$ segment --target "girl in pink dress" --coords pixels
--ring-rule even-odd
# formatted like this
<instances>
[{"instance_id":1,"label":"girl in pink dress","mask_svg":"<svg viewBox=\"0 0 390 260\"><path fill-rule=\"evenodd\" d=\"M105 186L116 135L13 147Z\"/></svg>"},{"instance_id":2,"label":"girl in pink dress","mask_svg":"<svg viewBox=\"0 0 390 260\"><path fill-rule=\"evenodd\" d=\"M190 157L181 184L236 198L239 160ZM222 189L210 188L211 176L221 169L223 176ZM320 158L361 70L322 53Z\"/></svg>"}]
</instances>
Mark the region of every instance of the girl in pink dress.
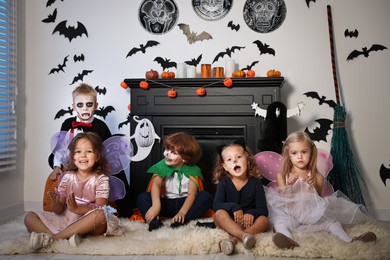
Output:
<instances>
[{"instance_id":1,"label":"girl in pink dress","mask_svg":"<svg viewBox=\"0 0 390 260\"><path fill-rule=\"evenodd\" d=\"M39 211L41 212L28 212L24 221L28 231L31 232L30 239L30 247L34 250L50 246L54 240L61 239L68 239L70 244L77 246L80 241L79 235L88 235L121 234L121 229L118 220L114 214L117 211L108 205L109 189L109 178L105 174L108 170L109 165L106 160L101 154L103 147L99 136L91 132L79 133L71 142L69 146L69 163L67 167L68 171L64 173L57 189L50 192L51 204L51 208L54 212Z\"/></svg>"},{"instance_id":2,"label":"girl in pink dress","mask_svg":"<svg viewBox=\"0 0 390 260\"><path fill-rule=\"evenodd\" d=\"M278 248L285 249L289 249L300 246L293 238L292 232L297 231L306 231L310 232L325 231L337 237L346 242L351 242L357 240L367 242L376 240L376 235L372 232L367 232L357 237L351 238L343 228L343 225L355 224L369 218L362 210L364 210L363 206L353 203L341 192L337 191L326 197L322 197L325 180L322 174L317 171L317 150L316 146L305 132L294 132L288 136L283 146L283 159L284 157L282 172L278 173L276 177L277 187L273 188L266 187L266 195L268 207L270 213L269 217L274 228L273 241Z\"/></svg>"}]
</instances>

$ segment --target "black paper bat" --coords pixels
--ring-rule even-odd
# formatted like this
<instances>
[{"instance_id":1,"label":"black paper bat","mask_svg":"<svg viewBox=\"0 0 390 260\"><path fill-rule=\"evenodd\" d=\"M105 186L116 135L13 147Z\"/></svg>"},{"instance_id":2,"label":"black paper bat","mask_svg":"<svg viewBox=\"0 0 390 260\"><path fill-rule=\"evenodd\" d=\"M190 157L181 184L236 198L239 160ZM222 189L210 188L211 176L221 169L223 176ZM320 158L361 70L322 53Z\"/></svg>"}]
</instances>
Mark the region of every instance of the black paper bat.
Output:
<instances>
[{"instance_id":1,"label":"black paper bat","mask_svg":"<svg viewBox=\"0 0 390 260\"><path fill-rule=\"evenodd\" d=\"M357 38L359 33L358 34L358 30L356 29L353 31L349 31L347 28L344 32L345 39L347 37L353 38L351 37Z\"/></svg>"},{"instance_id":2,"label":"black paper bat","mask_svg":"<svg viewBox=\"0 0 390 260\"><path fill-rule=\"evenodd\" d=\"M381 179L385 186L386 186L386 180L389 179L390 179L390 169L385 167L382 163L380 170L380 175Z\"/></svg>"},{"instance_id":3,"label":"black paper bat","mask_svg":"<svg viewBox=\"0 0 390 260\"><path fill-rule=\"evenodd\" d=\"M56 8L53 12L53 14L49 14L47 18L43 19L42 22L47 23L54 23L56 19L57 14L57 10Z\"/></svg>"},{"instance_id":4,"label":"black paper bat","mask_svg":"<svg viewBox=\"0 0 390 260\"><path fill-rule=\"evenodd\" d=\"M199 55L197 59L193 58L189 61L188 61L183 62L190 66L194 66L196 67L200 62L202 58L202 54L200 55Z\"/></svg>"},{"instance_id":5,"label":"black paper bat","mask_svg":"<svg viewBox=\"0 0 390 260\"><path fill-rule=\"evenodd\" d=\"M257 64L259 61L255 61L250 64L252 65L245 66L247 67L240 69L243 70L251 70L253 66Z\"/></svg>"},{"instance_id":6,"label":"black paper bat","mask_svg":"<svg viewBox=\"0 0 390 260\"><path fill-rule=\"evenodd\" d=\"M230 47L232 48L228 48L224 49L226 50L225 52L221 52L217 54L212 63L216 62L218 59L224 57L225 55L229 55L227 56L231 57L231 54L234 53L235 50L240 50L245 48L246 47L235 46Z\"/></svg>"},{"instance_id":7,"label":"black paper bat","mask_svg":"<svg viewBox=\"0 0 390 260\"><path fill-rule=\"evenodd\" d=\"M331 125L333 122L334 121L327 119L324 118L320 119L314 120L320 124L320 126L314 129L313 128L313 132L310 132L306 127L304 131L306 132L313 141L320 141L322 140L326 142L326 136L328 135L328 131L331 130Z\"/></svg>"},{"instance_id":8,"label":"black paper bat","mask_svg":"<svg viewBox=\"0 0 390 260\"><path fill-rule=\"evenodd\" d=\"M233 24L233 21L229 21L227 26L233 30L238 31L240 29L240 25L238 23L237 25Z\"/></svg>"},{"instance_id":9,"label":"black paper bat","mask_svg":"<svg viewBox=\"0 0 390 260\"><path fill-rule=\"evenodd\" d=\"M333 108L337 105L336 104L333 100L326 100L326 96L324 96L320 97L318 93L313 91L308 92L304 93L305 96L310 97L319 101L319 105L322 105L323 103L327 104L331 107Z\"/></svg>"},{"instance_id":10,"label":"black paper bat","mask_svg":"<svg viewBox=\"0 0 390 260\"><path fill-rule=\"evenodd\" d=\"M99 107L99 110L95 110L95 114L98 116L100 116L104 118L105 119L108 114L109 113L116 110L114 108L113 106L108 106L106 107Z\"/></svg>"},{"instance_id":11,"label":"black paper bat","mask_svg":"<svg viewBox=\"0 0 390 260\"><path fill-rule=\"evenodd\" d=\"M260 55L265 54L269 54L275 56L275 50L273 48L269 48L269 45L265 43L263 44L261 41L257 40L256 41L252 42L256 44L260 52Z\"/></svg>"},{"instance_id":12,"label":"black paper bat","mask_svg":"<svg viewBox=\"0 0 390 260\"><path fill-rule=\"evenodd\" d=\"M59 32L59 35L64 35L64 37L69 39L69 42L72 42L71 41L79 36L80 36L81 38L84 33L88 38L88 34L86 28L81 22L77 22L77 27L69 26L68 28L66 24L67 22L67 20L63 20L65 21L60 22L54 29L52 34Z\"/></svg>"},{"instance_id":13,"label":"black paper bat","mask_svg":"<svg viewBox=\"0 0 390 260\"><path fill-rule=\"evenodd\" d=\"M59 73L60 71L65 72L64 69L66 67L66 63L68 60L69 55L65 57L62 64L58 64L58 67L56 68L52 68L49 73L49 75L55 73L55 72Z\"/></svg>"},{"instance_id":14,"label":"black paper bat","mask_svg":"<svg viewBox=\"0 0 390 260\"><path fill-rule=\"evenodd\" d=\"M143 53L147 52L146 51L146 47L147 48L151 47L156 46L161 43L159 43L159 42L151 40L149 40L145 45L141 44L139 44L140 48L135 47L130 50L127 55L126 58L134 54L135 54L140 51Z\"/></svg>"},{"instance_id":15,"label":"black paper bat","mask_svg":"<svg viewBox=\"0 0 390 260\"><path fill-rule=\"evenodd\" d=\"M100 86L96 86L95 88L96 92L100 95L103 94L101 95L105 95L107 91L105 87L101 88L98 87Z\"/></svg>"},{"instance_id":16,"label":"black paper bat","mask_svg":"<svg viewBox=\"0 0 390 260\"><path fill-rule=\"evenodd\" d=\"M46 6L47 7L48 7L52 4L55 3L56 0L48 0ZM60 0L62 1L64 0Z\"/></svg>"},{"instance_id":17,"label":"black paper bat","mask_svg":"<svg viewBox=\"0 0 390 260\"><path fill-rule=\"evenodd\" d=\"M168 68L175 67L175 68L177 67L177 63L172 61L171 63L170 59L166 59L165 57L165 59L161 57L157 57L153 60L155 61L161 65L163 69L164 70Z\"/></svg>"},{"instance_id":18,"label":"black paper bat","mask_svg":"<svg viewBox=\"0 0 390 260\"><path fill-rule=\"evenodd\" d=\"M213 39L212 36L208 33L204 31L199 34L195 33L196 32L191 32L190 28L191 27L187 24L180 23L179 25L178 23L179 28L183 31L183 34L187 37L187 41L191 44L196 43L194 42L206 40Z\"/></svg>"},{"instance_id":19,"label":"black paper bat","mask_svg":"<svg viewBox=\"0 0 390 260\"><path fill-rule=\"evenodd\" d=\"M85 59L84 55L82 54L78 56L76 55L74 55L73 60L74 58L74 62L84 61Z\"/></svg>"},{"instance_id":20,"label":"black paper bat","mask_svg":"<svg viewBox=\"0 0 390 260\"><path fill-rule=\"evenodd\" d=\"M84 77L85 76L94 71L92 70L83 70L82 73L77 73L79 74L75 77L74 78L71 84L69 85L71 85L80 80L82 81Z\"/></svg>"},{"instance_id":21,"label":"black paper bat","mask_svg":"<svg viewBox=\"0 0 390 260\"><path fill-rule=\"evenodd\" d=\"M362 50L362 51L355 50L350 53L347 58L347 62L349 60L351 60L361 55L362 55L367 58L368 57L370 52L373 51L375 51L384 50L388 48L382 45L377 44L373 44L368 50L367 47L363 47Z\"/></svg>"},{"instance_id":22,"label":"black paper bat","mask_svg":"<svg viewBox=\"0 0 390 260\"><path fill-rule=\"evenodd\" d=\"M70 107L68 107L68 110L66 110L62 109L57 112L54 119L56 119L60 118L66 114L68 113L68 114L72 115L73 111L74 110Z\"/></svg>"},{"instance_id":23,"label":"black paper bat","mask_svg":"<svg viewBox=\"0 0 390 260\"><path fill-rule=\"evenodd\" d=\"M118 130L123 126L128 124L131 123L131 116L130 113L127 117L127 120L123 122L119 123L118 128Z\"/></svg>"},{"instance_id":24,"label":"black paper bat","mask_svg":"<svg viewBox=\"0 0 390 260\"><path fill-rule=\"evenodd\" d=\"M310 2L314 2L315 4L316 0L305 0L308 7L309 9L309 4Z\"/></svg>"}]
</instances>

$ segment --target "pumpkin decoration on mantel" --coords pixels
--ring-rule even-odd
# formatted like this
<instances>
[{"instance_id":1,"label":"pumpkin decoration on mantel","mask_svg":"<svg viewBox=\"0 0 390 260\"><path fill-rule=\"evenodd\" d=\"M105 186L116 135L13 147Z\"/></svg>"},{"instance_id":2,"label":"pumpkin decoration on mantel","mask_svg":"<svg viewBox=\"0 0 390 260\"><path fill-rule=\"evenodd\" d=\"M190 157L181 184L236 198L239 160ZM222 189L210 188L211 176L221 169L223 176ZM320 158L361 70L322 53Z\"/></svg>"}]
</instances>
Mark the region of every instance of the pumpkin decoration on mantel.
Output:
<instances>
[{"instance_id":1,"label":"pumpkin decoration on mantel","mask_svg":"<svg viewBox=\"0 0 390 260\"><path fill-rule=\"evenodd\" d=\"M145 73L145 78L148 79L155 79L159 77L159 73L156 71L152 69L148 71Z\"/></svg>"},{"instance_id":2,"label":"pumpkin decoration on mantel","mask_svg":"<svg viewBox=\"0 0 390 260\"><path fill-rule=\"evenodd\" d=\"M237 70L233 72L232 75L234 77L238 77L243 78L241 77L246 77L246 75L245 71L241 70Z\"/></svg>"},{"instance_id":3,"label":"pumpkin decoration on mantel","mask_svg":"<svg viewBox=\"0 0 390 260\"><path fill-rule=\"evenodd\" d=\"M140 87L141 88L147 90L149 87L149 83L146 81L140 81L139 85Z\"/></svg>"},{"instance_id":4,"label":"pumpkin decoration on mantel","mask_svg":"<svg viewBox=\"0 0 390 260\"><path fill-rule=\"evenodd\" d=\"M206 95L206 91L205 88L201 87L200 87L196 89L196 94L199 96L205 96Z\"/></svg>"},{"instance_id":5,"label":"pumpkin decoration on mantel","mask_svg":"<svg viewBox=\"0 0 390 260\"><path fill-rule=\"evenodd\" d=\"M269 70L267 72L267 77L281 77L281 72L277 70L273 69Z\"/></svg>"},{"instance_id":6,"label":"pumpkin decoration on mantel","mask_svg":"<svg viewBox=\"0 0 390 260\"><path fill-rule=\"evenodd\" d=\"M168 89L167 96L171 98L176 98L177 96L177 91L174 89L170 89L169 91Z\"/></svg>"},{"instance_id":7,"label":"pumpkin decoration on mantel","mask_svg":"<svg viewBox=\"0 0 390 260\"><path fill-rule=\"evenodd\" d=\"M175 78L175 73L172 71L166 70L168 71L164 71L161 73L161 77L164 78Z\"/></svg>"},{"instance_id":8,"label":"pumpkin decoration on mantel","mask_svg":"<svg viewBox=\"0 0 390 260\"><path fill-rule=\"evenodd\" d=\"M233 85L233 80L230 78L225 78L223 82L224 86L229 88L230 87Z\"/></svg>"}]
</instances>

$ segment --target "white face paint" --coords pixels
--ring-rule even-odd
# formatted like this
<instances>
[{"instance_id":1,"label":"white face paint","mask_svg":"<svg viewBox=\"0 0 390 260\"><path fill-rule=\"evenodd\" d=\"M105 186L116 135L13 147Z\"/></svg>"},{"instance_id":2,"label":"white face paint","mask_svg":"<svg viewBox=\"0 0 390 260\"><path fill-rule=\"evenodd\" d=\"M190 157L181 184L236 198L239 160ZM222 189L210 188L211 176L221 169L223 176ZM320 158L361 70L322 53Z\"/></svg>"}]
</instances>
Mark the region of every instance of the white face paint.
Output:
<instances>
[{"instance_id":1,"label":"white face paint","mask_svg":"<svg viewBox=\"0 0 390 260\"><path fill-rule=\"evenodd\" d=\"M76 113L78 118L82 121L90 121L94 114L94 112L97 108L98 104L94 102L94 100L92 96L88 95L79 95L75 97L73 105L72 104L73 109Z\"/></svg>"},{"instance_id":2,"label":"white face paint","mask_svg":"<svg viewBox=\"0 0 390 260\"><path fill-rule=\"evenodd\" d=\"M183 166L184 162L183 158L175 151L172 151L165 149L163 154L165 158L165 161L167 165L172 167L179 168Z\"/></svg>"}]
</instances>

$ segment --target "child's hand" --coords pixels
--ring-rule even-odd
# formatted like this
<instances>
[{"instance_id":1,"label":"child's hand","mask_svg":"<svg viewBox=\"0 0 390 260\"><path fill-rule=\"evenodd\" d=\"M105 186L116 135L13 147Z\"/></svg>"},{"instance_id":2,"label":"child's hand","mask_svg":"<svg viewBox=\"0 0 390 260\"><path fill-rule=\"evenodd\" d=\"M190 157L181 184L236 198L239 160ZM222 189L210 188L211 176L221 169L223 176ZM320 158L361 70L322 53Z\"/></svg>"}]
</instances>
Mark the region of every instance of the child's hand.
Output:
<instances>
[{"instance_id":1,"label":"child's hand","mask_svg":"<svg viewBox=\"0 0 390 260\"><path fill-rule=\"evenodd\" d=\"M76 213L76 211L78 207L78 205L76 201L74 193L72 192L67 198L66 202L68 209L72 212Z\"/></svg>"},{"instance_id":2,"label":"child's hand","mask_svg":"<svg viewBox=\"0 0 390 260\"><path fill-rule=\"evenodd\" d=\"M241 210L239 210L233 213L234 215L234 220L237 224L242 225L243 221L243 211Z\"/></svg>"},{"instance_id":3,"label":"child's hand","mask_svg":"<svg viewBox=\"0 0 390 260\"><path fill-rule=\"evenodd\" d=\"M172 222L173 223L177 222L181 223L184 223L185 219L185 214L180 212L179 212L173 217Z\"/></svg>"},{"instance_id":4,"label":"child's hand","mask_svg":"<svg viewBox=\"0 0 390 260\"><path fill-rule=\"evenodd\" d=\"M291 185L295 183L297 181L298 177L298 175L289 175L288 179L287 180L287 185Z\"/></svg>"},{"instance_id":5,"label":"child's hand","mask_svg":"<svg viewBox=\"0 0 390 260\"><path fill-rule=\"evenodd\" d=\"M52 202L53 203L57 204L59 202L60 196L58 192L57 188L53 188L55 189L52 191L48 191L47 193Z\"/></svg>"},{"instance_id":6,"label":"child's hand","mask_svg":"<svg viewBox=\"0 0 390 260\"><path fill-rule=\"evenodd\" d=\"M315 179L309 175L305 178L306 183L307 183L312 186L315 184Z\"/></svg>"},{"instance_id":7,"label":"child's hand","mask_svg":"<svg viewBox=\"0 0 390 260\"><path fill-rule=\"evenodd\" d=\"M153 219L159 215L160 209L157 208L152 206L146 213L145 215L145 219L146 223L151 223L149 222L153 220Z\"/></svg>"},{"instance_id":8,"label":"child's hand","mask_svg":"<svg viewBox=\"0 0 390 260\"><path fill-rule=\"evenodd\" d=\"M50 176L49 174L51 180L55 181L57 177L57 175L61 174L62 172L61 168L57 166L54 166L53 170L50 174Z\"/></svg>"},{"instance_id":9,"label":"child's hand","mask_svg":"<svg viewBox=\"0 0 390 260\"><path fill-rule=\"evenodd\" d=\"M254 220L254 216L250 214L244 214L243 219L243 226L245 229L248 228L253 225Z\"/></svg>"}]
</instances>

